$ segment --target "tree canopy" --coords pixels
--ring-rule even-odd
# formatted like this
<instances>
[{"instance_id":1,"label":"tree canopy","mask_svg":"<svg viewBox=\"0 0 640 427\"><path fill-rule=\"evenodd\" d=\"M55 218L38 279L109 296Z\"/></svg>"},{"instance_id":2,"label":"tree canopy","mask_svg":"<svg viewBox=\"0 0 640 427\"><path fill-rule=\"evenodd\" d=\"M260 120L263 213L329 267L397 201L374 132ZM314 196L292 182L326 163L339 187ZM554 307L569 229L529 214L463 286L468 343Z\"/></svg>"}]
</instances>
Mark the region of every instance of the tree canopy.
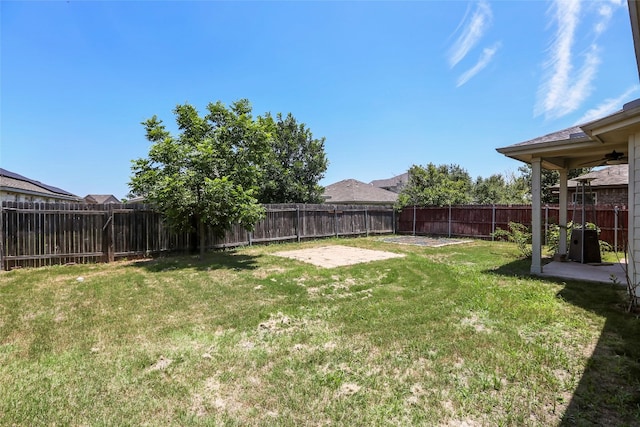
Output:
<instances>
[{"instance_id":1,"label":"tree canopy","mask_svg":"<svg viewBox=\"0 0 640 427\"><path fill-rule=\"evenodd\" d=\"M414 205L425 206L442 206L452 204L466 204L471 202L470 192L472 184L471 178L466 170L455 164L435 166L432 162L425 166L413 165L409 170L409 179L407 185L403 188L398 197L397 207L402 207Z\"/></svg>"},{"instance_id":2,"label":"tree canopy","mask_svg":"<svg viewBox=\"0 0 640 427\"><path fill-rule=\"evenodd\" d=\"M263 169L264 174L257 199L262 203L322 203L323 188L317 183L324 177L328 164L324 149L324 138L316 139L304 123L299 123L290 112L285 118L279 112L275 119L269 114L266 115L264 121L271 136L270 141L270 149L265 157Z\"/></svg>"},{"instance_id":3,"label":"tree canopy","mask_svg":"<svg viewBox=\"0 0 640 427\"><path fill-rule=\"evenodd\" d=\"M521 204L530 202L530 191L525 177L511 175L494 174L487 178L478 177L474 183L465 169L455 164L437 166L430 163L425 166L413 165L409 170L409 181L399 195L396 206L400 208L413 205L422 206L438 206L466 204Z\"/></svg>"},{"instance_id":4,"label":"tree canopy","mask_svg":"<svg viewBox=\"0 0 640 427\"><path fill-rule=\"evenodd\" d=\"M541 199L542 203L557 203L557 196L552 193L551 187L558 185L560 180L558 171L542 169L541 178ZM518 170L526 183L527 187L530 191L532 180L532 168L530 164L526 164L519 167ZM589 172L594 168L578 168L569 170L568 175L568 179L572 179Z\"/></svg>"},{"instance_id":5,"label":"tree canopy","mask_svg":"<svg viewBox=\"0 0 640 427\"><path fill-rule=\"evenodd\" d=\"M156 116L143 122L147 138L152 144L147 158L141 158L133 161L130 187L133 195L144 195L145 199L156 206L171 226L178 229L187 230L197 227L201 254L205 248L206 228L210 228L216 236L222 236L235 223L240 223L250 230L265 212L254 196L261 174L260 162L268 148L268 136L261 121L252 119L250 106L247 100L239 100L227 108L220 102L207 105L208 113L202 118L193 106L186 104L177 106L174 111L179 131L179 136L172 136Z\"/></svg>"},{"instance_id":6,"label":"tree canopy","mask_svg":"<svg viewBox=\"0 0 640 427\"><path fill-rule=\"evenodd\" d=\"M220 102L208 104L206 114L202 117L193 105L186 104L177 106L173 111L179 132L175 137L166 129L162 121L155 116L143 122L147 139L151 144L148 156L134 160L132 166L132 176L129 184L132 196L143 196L161 212L169 225L177 229L197 232L201 254L205 249L207 229L220 238L234 224L241 224L248 230L252 230L256 222L264 216L264 209L260 203L311 202L319 201L322 190L318 183L326 170L328 164L324 151L324 139L314 139L310 130L289 114L283 119L280 113L274 121L270 113L253 119L251 106L248 100L242 99L227 107Z\"/></svg>"}]
</instances>

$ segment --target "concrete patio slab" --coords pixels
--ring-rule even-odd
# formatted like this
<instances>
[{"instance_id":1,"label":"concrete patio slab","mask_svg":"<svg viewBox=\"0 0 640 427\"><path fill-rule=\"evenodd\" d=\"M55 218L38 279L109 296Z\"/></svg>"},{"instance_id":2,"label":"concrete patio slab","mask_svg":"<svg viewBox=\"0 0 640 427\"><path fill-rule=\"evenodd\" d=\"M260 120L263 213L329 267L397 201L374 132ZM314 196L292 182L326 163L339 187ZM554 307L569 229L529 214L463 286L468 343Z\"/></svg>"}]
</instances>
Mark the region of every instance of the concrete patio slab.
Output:
<instances>
[{"instance_id":1,"label":"concrete patio slab","mask_svg":"<svg viewBox=\"0 0 640 427\"><path fill-rule=\"evenodd\" d=\"M538 276L559 278L571 280L605 283L613 283L612 277L615 277L618 282L623 285L627 284L625 271L626 263L615 263L611 264L607 263L599 264L583 264L576 262L559 262L555 261L543 266L543 272Z\"/></svg>"}]
</instances>

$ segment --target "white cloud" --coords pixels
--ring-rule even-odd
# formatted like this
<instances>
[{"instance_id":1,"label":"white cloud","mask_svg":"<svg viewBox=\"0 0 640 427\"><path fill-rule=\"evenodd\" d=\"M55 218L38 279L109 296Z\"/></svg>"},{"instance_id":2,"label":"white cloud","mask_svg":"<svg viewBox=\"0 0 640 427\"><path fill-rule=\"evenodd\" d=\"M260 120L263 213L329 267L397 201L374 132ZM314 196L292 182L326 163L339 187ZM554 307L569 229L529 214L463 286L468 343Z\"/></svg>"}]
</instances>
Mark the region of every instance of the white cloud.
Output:
<instances>
[{"instance_id":1,"label":"white cloud","mask_svg":"<svg viewBox=\"0 0 640 427\"><path fill-rule=\"evenodd\" d=\"M481 0L477 5L475 10L468 23L466 15L461 24L462 28L462 32L449 51L449 65L452 68L461 61L478 42L482 37L491 23L493 15L489 4L485 1Z\"/></svg>"},{"instance_id":2,"label":"white cloud","mask_svg":"<svg viewBox=\"0 0 640 427\"><path fill-rule=\"evenodd\" d=\"M623 103L627 102L632 95L640 90L640 85L635 85L616 98L611 98L607 99L600 105L587 111L582 117L576 121L575 125L583 124L606 116L615 112L620 109Z\"/></svg>"},{"instance_id":3,"label":"white cloud","mask_svg":"<svg viewBox=\"0 0 640 427\"><path fill-rule=\"evenodd\" d=\"M461 75L458 79L457 84L458 88L466 83L479 72L487 66L493 58L495 54L500 47L502 43L495 43L492 47L488 48L484 48L481 56L478 62L470 69Z\"/></svg>"},{"instance_id":4,"label":"white cloud","mask_svg":"<svg viewBox=\"0 0 640 427\"><path fill-rule=\"evenodd\" d=\"M578 109L591 93L593 89L593 82L601 63L599 46L596 42L598 37L607 29L615 9L622 5L622 0L612 0L607 3L587 3L587 14L595 14L592 30L580 30L588 34L593 34L594 40L581 56L582 66L576 71L574 64L574 52L578 31L581 21L582 10L580 1L566 0L554 0L551 9L555 12L553 21L556 27L556 33L549 50L550 55L544 66L546 70L545 77L538 90L537 103L534 109L534 116L544 115L548 119L553 119L561 117Z\"/></svg>"}]
</instances>

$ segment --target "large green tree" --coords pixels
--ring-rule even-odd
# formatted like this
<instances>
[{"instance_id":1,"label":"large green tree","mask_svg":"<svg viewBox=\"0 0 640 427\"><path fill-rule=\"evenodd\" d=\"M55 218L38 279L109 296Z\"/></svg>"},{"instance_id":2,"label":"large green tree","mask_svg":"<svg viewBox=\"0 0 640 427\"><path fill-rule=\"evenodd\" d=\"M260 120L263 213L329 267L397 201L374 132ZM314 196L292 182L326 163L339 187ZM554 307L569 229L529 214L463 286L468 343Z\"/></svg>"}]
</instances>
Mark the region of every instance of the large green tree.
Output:
<instances>
[{"instance_id":1,"label":"large green tree","mask_svg":"<svg viewBox=\"0 0 640 427\"><path fill-rule=\"evenodd\" d=\"M323 178L328 166L328 162L324 149L324 138L316 139L304 123L299 123L290 112L285 118L279 113L275 119L269 114L265 116L264 121L270 132L270 149L264 158L263 175L258 198L261 203L322 203L323 188L317 183Z\"/></svg>"},{"instance_id":2,"label":"large green tree","mask_svg":"<svg viewBox=\"0 0 640 427\"><path fill-rule=\"evenodd\" d=\"M478 177L475 182L472 189L474 203L479 204L524 204L530 202L529 191L527 183L523 178L514 176L513 174L505 176L501 174L494 174L486 178Z\"/></svg>"},{"instance_id":3,"label":"large green tree","mask_svg":"<svg viewBox=\"0 0 640 427\"><path fill-rule=\"evenodd\" d=\"M201 255L205 249L207 229L211 229L216 236L222 236L236 222L251 230L264 213L264 208L259 204L255 196L263 175L262 161L269 150L269 135L264 119L252 119L250 103L246 100L238 100L227 108L220 102L207 105L207 114L201 117L196 109L188 104L178 105L174 112L179 131L178 136L173 136L155 115L143 123L147 139L152 143L147 157L134 160L132 167L133 174L129 185L133 196L144 195L145 199L156 206L170 225L178 229L196 231Z\"/></svg>"},{"instance_id":4,"label":"large green tree","mask_svg":"<svg viewBox=\"0 0 640 427\"><path fill-rule=\"evenodd\" d=\"M408 206L443 206L451 204L467 204L471 202L471 192L472 182L470 176L466 170L458 165L436 165L430 163L425 166L413 165L409 170L409 181L399 194L396 206L400 208Z\"/></svg>"},{"instance_id":5,"label":"large green tree","mask_svg":"<svg viewBox=\"0 0 640 427\"><path fill-rule=\"evenodd\" d=\"M542 169L541 178L541 197L542 203L557 203L557 195L553 194L551 187L558 185L560 180L558 171ZM530 192L532 180L532 168L530 164L526 164L518 168L518 170L521 174L522 178L526 181ZM568 170L568 179L572 179L589 172L593 169L591 168L579 168L575 169Z\"/></svg>"}]
</instances>

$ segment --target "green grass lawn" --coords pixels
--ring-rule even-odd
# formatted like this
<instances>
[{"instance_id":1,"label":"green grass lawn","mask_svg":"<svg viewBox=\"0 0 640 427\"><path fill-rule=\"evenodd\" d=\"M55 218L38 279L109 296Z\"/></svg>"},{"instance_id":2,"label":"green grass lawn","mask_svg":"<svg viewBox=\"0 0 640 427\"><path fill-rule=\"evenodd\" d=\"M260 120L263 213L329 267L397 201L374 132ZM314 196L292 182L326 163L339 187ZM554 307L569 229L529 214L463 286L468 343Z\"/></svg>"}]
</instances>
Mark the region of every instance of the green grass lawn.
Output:
<instances>
[{"instance_id":1,"label":"green grass lawn","mask_svg":"<svg viewBox=\"0 0 640 427\"><path fill-rule=\"evenodd\" d=\"M246 426L355 425L359 426L416 425L476 426L493 425L640 425L640 319L624 312L624 289L613 285L566 282L528 277L529 261L518 259L515 245L477 241L463 245L435 248L391 244L368 238L253 247L208 254L204 260L187 256L99 265L79 265L17 270L0 274L0 425L229 425ZM277 251L334 244L404 253L406 257L329 269L271 255Z\"/></svg>"}]
</instances>

